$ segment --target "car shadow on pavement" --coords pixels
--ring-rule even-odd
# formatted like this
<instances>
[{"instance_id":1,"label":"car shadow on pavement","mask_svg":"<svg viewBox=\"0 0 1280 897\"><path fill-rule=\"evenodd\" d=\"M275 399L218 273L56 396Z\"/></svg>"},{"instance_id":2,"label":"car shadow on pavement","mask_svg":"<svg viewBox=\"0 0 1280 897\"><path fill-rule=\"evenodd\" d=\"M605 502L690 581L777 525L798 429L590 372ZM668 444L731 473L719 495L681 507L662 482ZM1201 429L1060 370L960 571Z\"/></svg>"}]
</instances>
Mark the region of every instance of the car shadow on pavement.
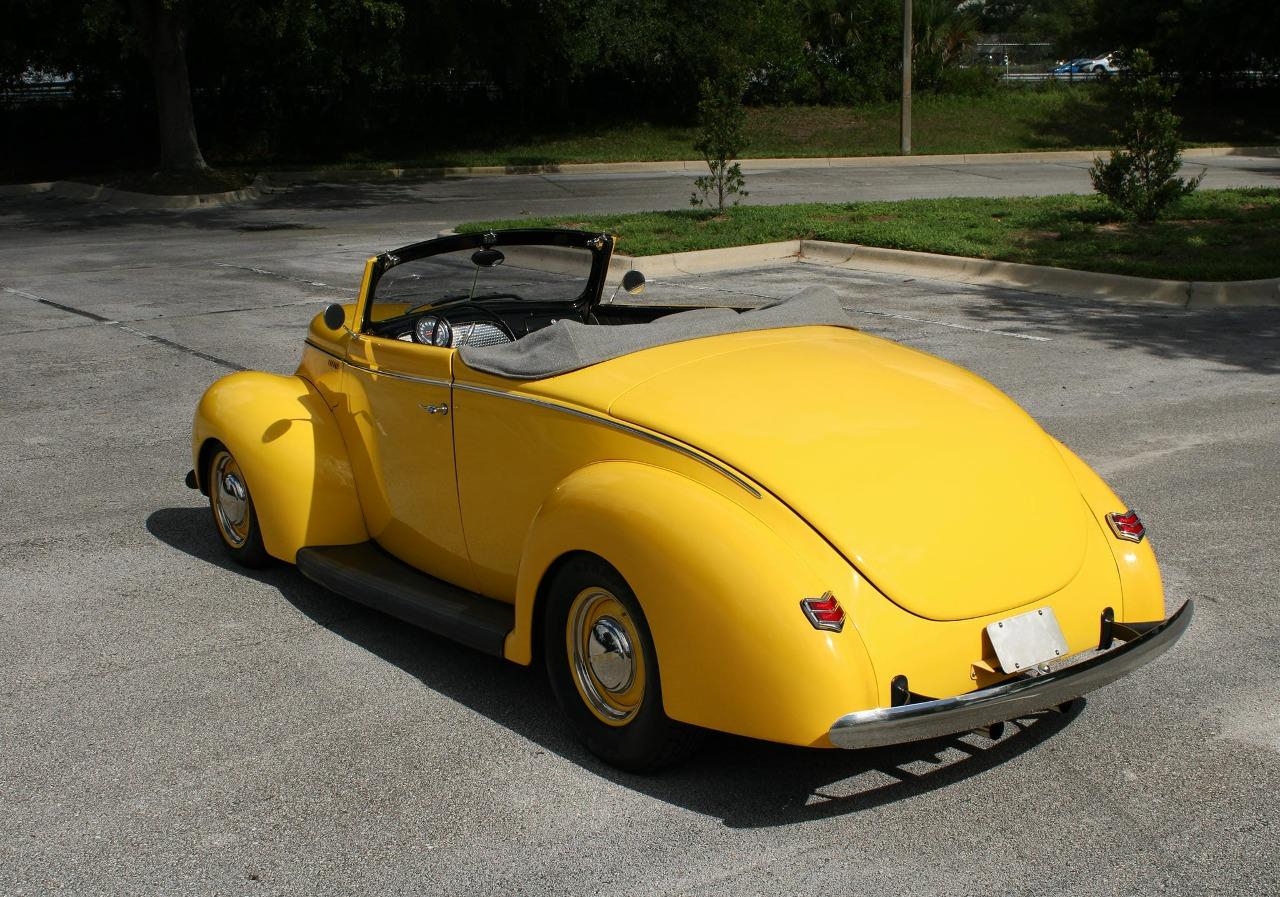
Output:
<instances>
[{"instance_id":1,"label":"car shadow on pavement","mask_svg":"<svg viewBox=\"0 0 1280 897\"><path fill-rule=\"evenodd\" d=\"M760 828L850 814L915 797L971 778L1015 758L1062 731L1080 713L1085 701L1077 701L1065 712L1048 712L1010 722L998 738L970 734L874 750L838 751L799 748L708 732L700 750L680 767L649 775L633 775L605 766L578 744L562 719L540 669L524 667L481 654L338 596L304 578L293 566L281 563L260 571L240 568L226 557L203 507L174 507L154 511L144 523L152 536L198 560L268 584L310 620L417 678L423 684L555 754L606 780L672 805L717 818L733 828Z\"/></svg>"}]
</instances>

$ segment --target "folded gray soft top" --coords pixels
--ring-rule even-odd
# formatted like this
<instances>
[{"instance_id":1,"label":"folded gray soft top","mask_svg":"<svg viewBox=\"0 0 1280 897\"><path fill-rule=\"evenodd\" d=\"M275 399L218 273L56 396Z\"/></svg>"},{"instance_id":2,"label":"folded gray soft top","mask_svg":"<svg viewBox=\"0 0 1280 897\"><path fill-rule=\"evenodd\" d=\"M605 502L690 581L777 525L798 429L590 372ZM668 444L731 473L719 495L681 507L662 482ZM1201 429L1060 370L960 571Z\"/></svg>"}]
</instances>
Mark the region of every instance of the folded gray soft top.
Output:
<instances>
[{"instance_id":1,"label":"folded gray soft top","mask_svg":"<svg viewBox=\"0 0 1280 897\"><path fill-rule=\"evenodd\" d=\"M515 379L539 379L573 371L638 351L679 342L737 332L818 325L827 325L854 328L833 290L825 287L811 287L787 298L742 313L726 308L697 309L667 315L650 323L619 325L588 325L564 319L510 343L484 347L463 346L460 350L462 361L475 370Z\"/></svg>"}]
</instances>

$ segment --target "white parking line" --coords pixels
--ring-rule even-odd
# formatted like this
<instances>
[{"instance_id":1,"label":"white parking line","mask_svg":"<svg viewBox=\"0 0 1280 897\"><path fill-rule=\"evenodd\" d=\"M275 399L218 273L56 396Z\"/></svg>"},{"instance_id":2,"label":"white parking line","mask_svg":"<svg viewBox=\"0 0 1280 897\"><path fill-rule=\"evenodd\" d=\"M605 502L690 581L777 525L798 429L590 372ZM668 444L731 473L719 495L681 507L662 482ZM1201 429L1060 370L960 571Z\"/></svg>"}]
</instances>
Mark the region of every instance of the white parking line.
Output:
<instances>
[{"instance_id":1,"label":"white parking line","mask_svg":"<svg viewBox=\"0 0 1280 897\"><path fill-rule=\"evenodd\" d=\"M1001 330L983 328L932 319L922 319L900 314L859 309L844 308L846 312L864 314L938 325L952 328L1004 336L1025 340L1045 342L1052 341L1052 338Z\"/></svg>"}]
</instances>

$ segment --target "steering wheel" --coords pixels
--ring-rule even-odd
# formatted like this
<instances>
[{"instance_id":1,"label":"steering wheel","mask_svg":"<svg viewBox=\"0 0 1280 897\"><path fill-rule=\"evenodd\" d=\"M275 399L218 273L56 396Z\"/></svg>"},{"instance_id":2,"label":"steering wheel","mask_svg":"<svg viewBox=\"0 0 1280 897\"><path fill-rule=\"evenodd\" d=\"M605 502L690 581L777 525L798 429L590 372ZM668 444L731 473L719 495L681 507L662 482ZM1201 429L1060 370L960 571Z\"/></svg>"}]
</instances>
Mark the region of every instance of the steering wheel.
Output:
<instances>
[{"instance_id":1,"label":"steering wheel","mask_svg":"<svg viewBox=\"0 0 1280 897\"><path fill-rule=\"evenodd\" d=\"M469 305L465 307L470 311L478 311L483 312L513 343L517 339L513 331L507 323L493 310L482 305Z\"/></svg>"}]
</instances>

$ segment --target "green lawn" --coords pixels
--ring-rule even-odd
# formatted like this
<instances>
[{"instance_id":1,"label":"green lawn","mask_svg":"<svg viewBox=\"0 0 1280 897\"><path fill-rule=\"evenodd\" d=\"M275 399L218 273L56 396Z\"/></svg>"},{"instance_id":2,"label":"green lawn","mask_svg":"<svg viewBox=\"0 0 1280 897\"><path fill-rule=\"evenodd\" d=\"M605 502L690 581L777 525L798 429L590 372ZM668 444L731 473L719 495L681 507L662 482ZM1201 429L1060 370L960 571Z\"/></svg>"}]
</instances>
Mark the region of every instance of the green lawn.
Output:
<instances>
[{"instance_id":1,"label":"green lawn","mask_svg":"<svg viewBox=\"0 0 1280 897\"><path fill-rule=\"evenodd\" d=\"M619 238L618 252L637 256L799 239L817 239L1158 278L1217 281L1280 277L1280 189L1203 190L1181 201L1166 219L1150 226L1127 223L1098 196L1059 196L1009 198L962 198L884 202L736 207L721 215L699 210L521 219L461 224L463 231L520 226L565 226L613 232Z\"/></svg>"},{"instance_id":2,"label":"green lawn","mask_svg":"<svg viewBox=\"0 0 1280 897\"><path fill-rule=\"evenodd\" d=\"M1112 131L1123 117L1100 85L1013 86L979 97L920 94L913 103L913 150L919 154L1003 152L1105 147L1112 143ZM562 133L478 140L391 159L356 153L321 168L420 167L497 165L518 166L588 162L694 159L694 128L640 123ZM742 158L884 155L898 153L899 106L894 102L855 107L765 107L748 109L748 144ZM1187 101L1177 108L1184 117L1183 135L1189 145L1267 145L1280 143L1280 120L1261 114L1256 100L1237 98ZM277 167L291 167L282 160Z\"/></svg>"},{"instance_id":3,"label":"green lawn","mask_svg":"<svg viewBox=\"0 0 1280 897\"><path fill-rule=\"evenodd\" d=\"M0 182L71 178L153 193L215 192L245 185L259 169L310 169L328 171L459 166L524 166L595 162L680 160L697 158L694 126L632 122L611 126L584 127L551 133L512 132L507 126L488 134L466 131L456 137L442 135L434 145L348 152L340 158L248 157L209 155L217 170L195 177L154 178L151 172L101 172L10 169L0 163ZM916 154L1012 152L1109 147L1122 116L1104 85L1007 85L986 96L916 95L913 110L913 149ZM892 155L898 153L898 107L895 101L852 107L761 107L748 109L746 158ZM1192 98L1175 105L1183 120L1182 134L1188 145L1280 145L1280 118L1264 114L1272 94L1237 94L1214 99Z\"/></svg>"}]
</instances>

